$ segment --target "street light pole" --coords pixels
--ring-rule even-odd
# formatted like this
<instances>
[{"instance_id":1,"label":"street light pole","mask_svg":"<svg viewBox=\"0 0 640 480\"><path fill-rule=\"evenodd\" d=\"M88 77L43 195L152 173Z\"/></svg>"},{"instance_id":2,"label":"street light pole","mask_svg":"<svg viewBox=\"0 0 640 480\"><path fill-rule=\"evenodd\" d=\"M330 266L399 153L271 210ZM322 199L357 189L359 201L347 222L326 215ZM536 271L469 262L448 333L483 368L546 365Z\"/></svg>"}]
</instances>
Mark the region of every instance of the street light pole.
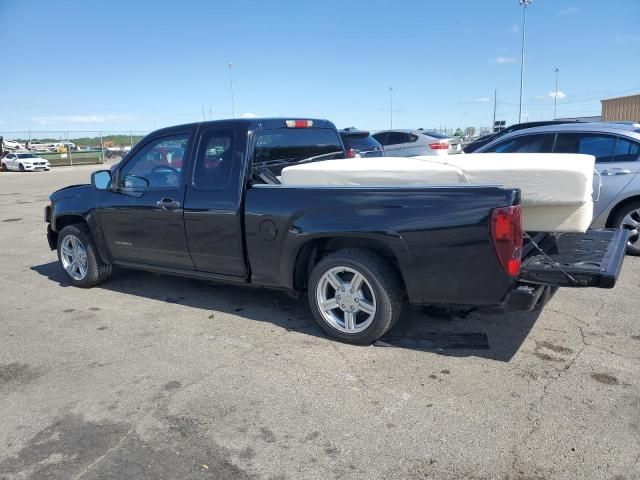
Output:
<instances>
[{"instance_id":1,"label":"street light pole","mask_svg":"<svg viewBox=\"0 0 640 480\"><path fill-rule=\"evenodd\" d=\"M233 81L232 74L232 69L233 65L234 64L230 63L228 65L229 69L229 73L230 89L231 96L232 110L233 118L236 118L235 106L234 97Z\"/></svg>"},{"instance_id":2,"label":"street light pole","mask_svg":"<svg viewBox=\"0 0 640 480\"><path fill-rule=\"evenodd\" d=\"M492 130L495 131L496 121L497 100L497 89L494 89L494 97L493 116L493 123Z\"/></svg>"},{"instance_id":3,"label":"street light pole","mask_svg":"<svg viewBox=\"0 0 640 480\"><path fill-rule=\"evenodd\" d=\"M389 91L390 109L390 129L393 129L393 98L392 94L393 88L391 87L389 87Z\"/></svg>"},{"instance_id":4,"label":"street light pole","mask_svg":"<svg viewBox=\"0 0 640 480\"><path fill-rule=\"evenodd\" d=\"M554 103L554 113L553 117L554 121L556 119L557 109L558 89L558 74L560 70L556 66L555 71L555 82Z\"/></svg>"},{"instance_id":5,"label":"street light pole","mask_svg":"<svg viewBox=\"0 0 640 480\"><path fill-rule=\"evenodd\" d=\"M522 121L522 106L523 94L524 72L525 45L526 33L526 12L527 8L532 1L533 0L519 0L519 4L523 7L523 18L522 35L521 58L520 83L519 115L518 116L520 124Z\"/></svg>"}]
</instances>

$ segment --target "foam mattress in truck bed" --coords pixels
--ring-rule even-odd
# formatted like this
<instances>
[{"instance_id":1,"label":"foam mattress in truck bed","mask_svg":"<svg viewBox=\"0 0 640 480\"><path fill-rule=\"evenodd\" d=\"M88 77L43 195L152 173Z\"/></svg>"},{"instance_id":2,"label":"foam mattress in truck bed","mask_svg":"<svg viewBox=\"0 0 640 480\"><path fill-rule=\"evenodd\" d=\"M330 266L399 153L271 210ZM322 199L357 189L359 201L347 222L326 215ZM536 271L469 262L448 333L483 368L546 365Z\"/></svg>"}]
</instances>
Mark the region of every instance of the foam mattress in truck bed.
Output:
<instances>
[{"instance_id":1,"label":"foam mattress in truck bed","mask_svg":"<svg viewBox=\"0 0 640 480\"><path fill-rule=\"evenodd\" d=\"M491 184L521 189L524 221L524 228L528 231L585 232L592 221L593 209L592 199L594 158L588 155L568 154L468 154L437 157L413 157L409 158L393 157L361 158L323 161L287 167L282 170L281 182L288 185L425 185Z\"/></svg>"}]
</instances>

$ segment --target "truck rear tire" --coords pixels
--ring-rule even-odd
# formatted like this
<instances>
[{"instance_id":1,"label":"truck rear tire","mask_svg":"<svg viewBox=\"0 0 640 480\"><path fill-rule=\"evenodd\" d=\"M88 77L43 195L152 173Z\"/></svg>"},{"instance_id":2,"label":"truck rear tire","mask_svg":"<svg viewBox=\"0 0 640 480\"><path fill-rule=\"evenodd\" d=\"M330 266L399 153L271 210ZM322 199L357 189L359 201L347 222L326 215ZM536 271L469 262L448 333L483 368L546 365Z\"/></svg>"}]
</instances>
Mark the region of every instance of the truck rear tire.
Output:
<instances>
[{"instance_id":1,"label":"truck rear tire","mask_svg":"<svg viewBox=\"0 0 640 480\"><path fill-rule=\"evenodd\" d=\"M102 263L88 227L83 224L79 223L66 226L60 232L58 236L57 251L60 264L73 285L82 288L89 288L97 285L107 280L112 272L112 265Z\"/></svg>"},{"instance_id":2,"label":"truck rear tire","mask_svg":"<svg viewBox=\"0 0 640 480\"><path fill-rule=\"evenodd\" d=\"M370 344L386 333L399 319L403 304L403 289L399 276L392 266L377 254L368 250L354 248L341 250L330 254L323 258L314 268L309 279L308 288L309 303L315 319L324 332L331 337L346 343L362 345Z\"/></svg>"}]
</instances>

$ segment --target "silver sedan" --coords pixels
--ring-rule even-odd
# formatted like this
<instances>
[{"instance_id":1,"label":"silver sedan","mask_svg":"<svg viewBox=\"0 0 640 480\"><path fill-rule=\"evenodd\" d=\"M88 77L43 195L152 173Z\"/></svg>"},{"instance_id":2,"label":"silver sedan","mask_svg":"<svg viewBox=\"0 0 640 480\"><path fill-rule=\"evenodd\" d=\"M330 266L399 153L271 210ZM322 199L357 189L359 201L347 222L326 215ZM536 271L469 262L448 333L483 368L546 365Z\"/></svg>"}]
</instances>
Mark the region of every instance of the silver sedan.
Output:
<instances>
[{"instance_id":1,"label":"silver sedan","mask_svg":"<svg viewBox=\"0 0 640 480\"><path fill-rule=\"evenodd\" d=\"M595 167L599 175L594 178L594 193L595 197L593 228L620 227L630 230L627 253L640 256L640 124L594 122L551 125L520 130L504 136L478 149L475 153L580 153L592 155L597 159Z\"/></svg>"}]
</instances>

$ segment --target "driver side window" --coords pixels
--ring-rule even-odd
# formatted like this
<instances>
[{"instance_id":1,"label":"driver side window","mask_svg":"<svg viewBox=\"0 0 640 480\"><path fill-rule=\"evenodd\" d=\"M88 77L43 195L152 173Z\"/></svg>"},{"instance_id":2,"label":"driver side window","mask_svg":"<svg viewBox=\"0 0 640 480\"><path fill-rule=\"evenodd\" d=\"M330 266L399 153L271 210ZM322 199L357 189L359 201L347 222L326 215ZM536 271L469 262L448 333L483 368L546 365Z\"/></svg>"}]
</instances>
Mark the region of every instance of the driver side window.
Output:
<instances>
[{"instance_id":1,"label":"driver side window","mask_svg":"<svg viewBox=\"0 0 640 480\"><path fill-rule=\"evenodd\" d=\"M178 188L181 184L185 154L189 141L189 133L159 138L150 142L129 159L122 169L119 176L119 188L143 189L147 188L156 189L167 189Z\"/></svg>"}]
</instances>

